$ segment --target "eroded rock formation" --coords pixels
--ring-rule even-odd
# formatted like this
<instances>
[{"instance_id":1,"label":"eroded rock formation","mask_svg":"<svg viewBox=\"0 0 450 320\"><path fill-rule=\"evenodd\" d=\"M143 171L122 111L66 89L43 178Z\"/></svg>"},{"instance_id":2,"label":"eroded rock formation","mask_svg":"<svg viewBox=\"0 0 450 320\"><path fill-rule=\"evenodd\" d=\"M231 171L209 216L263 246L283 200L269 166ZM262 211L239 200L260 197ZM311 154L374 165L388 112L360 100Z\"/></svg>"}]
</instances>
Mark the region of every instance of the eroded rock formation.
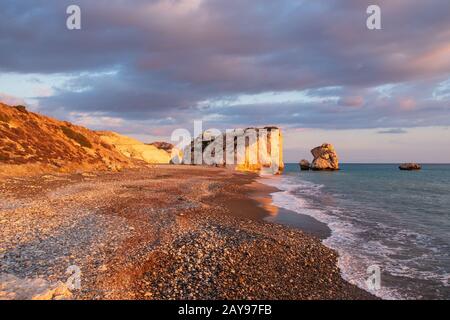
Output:
<instances>
[{"instance_id":1,"label":"eroded rock formation","mask_svg":"<svg viewBox=\"0 0 450 320\"><path fill-rule=\"evenodd\" d=\"M328 143L321 144L322 145L311 150L311 152L314 157L314 159L311 165L311 169L316 171L323 170L329 170L333 171L335 170L339 170L339 162L338 157L333 145Z\"/></svg>"},{"instance_id":2,"label":"eroded rock formation","mask_svg":"<svg viewBox=\"0 0 450 320\"><path fill-rule=\"evenodd\" d=\"M283 140L281 130L276 127L266 127L262 128L258 128L236 129L220 135L212 136L207 132L203 133L203 137L198 137L192 141L191 145L184 149L182 163L185 164L202 164L220 166L230 166L239 171L248 171L262 173L280 174L284 168L282 148Z\"/></svg>"}]
</instances>

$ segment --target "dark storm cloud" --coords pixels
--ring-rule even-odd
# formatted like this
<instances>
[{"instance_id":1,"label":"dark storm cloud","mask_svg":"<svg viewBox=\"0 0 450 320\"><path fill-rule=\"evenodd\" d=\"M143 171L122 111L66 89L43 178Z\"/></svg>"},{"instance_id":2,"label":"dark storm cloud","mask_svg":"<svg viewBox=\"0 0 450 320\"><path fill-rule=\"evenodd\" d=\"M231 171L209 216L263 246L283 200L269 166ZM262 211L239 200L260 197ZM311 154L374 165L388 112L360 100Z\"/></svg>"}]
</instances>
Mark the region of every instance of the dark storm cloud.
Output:
<instances>
[{"instance_id":1,"label":"dark storm cloud","mask_svg":"<svg viewBox=\"0 0 450 320\"><path fill-rule=\"evenodd\" d=\"M48 112L90 112L128 119L148 119L170 117L181 123L190 119L215 115L225 125L260 122L291 126L342 128L400 127L449 124L450 117L442 117L442 113L449 113L448 100L430 101L433 90L450 76L450 7L447 0L422 1L418 0L377 1L382 9L382 31L369 31L366 27L366 8L372 1L351 0L345 1L332 0L310 1L282 0L278 1L204 0L122 1L118 0L76 1L23 0L3 3L0 15L0 72L37 73L48 74L59 73L72 74L74 78L52 96L40 99L40 105ZM311 97L325 98L324 102L229 105L223 107L199 108L199 102L225 100L244 94L303 90ZM82 31L70 31L65 28L65 9L70 4L78 4L82 10ZM375 86L400 83L389 96L374 91Z\"/></svg>"}]
</instances>

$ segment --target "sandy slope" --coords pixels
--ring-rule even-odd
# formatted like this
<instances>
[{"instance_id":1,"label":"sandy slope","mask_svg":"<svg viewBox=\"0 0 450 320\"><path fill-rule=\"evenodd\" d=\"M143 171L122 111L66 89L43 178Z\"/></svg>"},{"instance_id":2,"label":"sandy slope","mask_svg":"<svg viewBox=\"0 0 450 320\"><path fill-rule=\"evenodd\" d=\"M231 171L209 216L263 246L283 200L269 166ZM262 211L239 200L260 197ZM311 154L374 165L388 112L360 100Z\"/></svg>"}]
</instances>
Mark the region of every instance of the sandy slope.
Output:
<instances>
[{"instance_id":1,"label":"sandy slope","mask_svg":"<svg viewBox=\"0 0 450 320\"><path fill-rule=\"evenodd\" d=\"M24 174L29 175L41 172L57 171L62 172L73 172L77 170L118 170L124 167L132 166L133 162L116 150L113 146L102 141L96 132L67 122L60 121L41 115L27 111L24 107L11 107L0 103L0 175L11 175Z\"/></svg>"},{"instance_id":2,"label":"sandy slope","mask_svg":"<svg viewBox=\"0 0 450 320\"><path fill-rule=\"evenodd\" d=\"M102 141L110 145L112 145L122 154L129 158L140 160L148 163L155 164L169 164L171 159L170 153L163 149L159 149L153 145L149 145L132 138L118 134L118 133L106 131L101 131L103 132L98 132Z\"/></svg>"}]
</instances>

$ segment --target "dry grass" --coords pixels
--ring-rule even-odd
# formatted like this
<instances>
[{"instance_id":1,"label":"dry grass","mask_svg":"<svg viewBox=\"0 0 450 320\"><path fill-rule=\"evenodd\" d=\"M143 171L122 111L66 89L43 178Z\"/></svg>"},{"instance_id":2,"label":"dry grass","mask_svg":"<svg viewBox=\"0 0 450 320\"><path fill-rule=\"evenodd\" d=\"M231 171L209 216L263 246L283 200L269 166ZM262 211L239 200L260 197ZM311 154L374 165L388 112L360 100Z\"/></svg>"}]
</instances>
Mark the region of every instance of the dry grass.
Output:
<instances>
[{"instance_id":1,"label":"dry grass","mask_svg":"<svg viewBox=\"0 0 450 320\"><path fill-rule=\"evenodd\" d=\"M75 141L82 146L88 148L92 148L92 144L90 142L85 136L80 133L76 132L70 128L66 126L61 126L61 129L66 136L71 139Z\"/></svg>"},{"instance_id":2,"label":"dry grass","mask_svg":"<svg viewBox=\"0 0 450 320\"><path fill-rule=\"evenodd\" d=\"M25 106L21 105L16 105L18 106L14 106L14 108L21 112L26 113L28 112Z\"/></svg>"},{"instance_id":3,"label":"dry grass","mask_svg":"<svg viewBox=\"0 0 450 320\"><path fill-rule=\"evenodd\" d=\"M117 168L133 166L130 160L110 146L101 144L97 133L74 125L27 111L24 106L10 106L0 103L0 178L3 174L10 175L16 174L23 175L32 175L44 172L71 172L77 170L117 170Z\"/></svg>"},{"instance_id":4,"label":"dry grass","mask_svg":"<svg viewBox=\"0 0 450 320\"><path fill-rule=\"evenodd\" d=\"M12 120L11 119L8 115L4 114L1 114L0 112L0 122L3 122L8 123Z\"/></svg>"}]
</instances>

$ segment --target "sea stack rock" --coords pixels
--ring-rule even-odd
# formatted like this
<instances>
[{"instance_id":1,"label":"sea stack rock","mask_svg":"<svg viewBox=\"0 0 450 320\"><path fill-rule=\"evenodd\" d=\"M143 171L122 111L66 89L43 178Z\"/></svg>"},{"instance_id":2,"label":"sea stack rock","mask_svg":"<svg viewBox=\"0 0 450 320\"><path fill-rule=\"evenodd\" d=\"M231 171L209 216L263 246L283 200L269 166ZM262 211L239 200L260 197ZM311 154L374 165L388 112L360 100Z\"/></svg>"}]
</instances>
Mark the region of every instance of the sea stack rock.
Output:
<instances>
[{"instance_id":1,"label":"sea stack rock","mask_svg":"<svg viewBox=\"0 0 450 320\"><path fill-rule=\"evenodd\" d=\"M312 155L315 157L311 165L311 169L316 171L325 170L333 171L335 170L339 170L339 166L338 157L333 145L328 143L321 144L322 145L311 150Z\"/></svg>"},{"instance_id":2,"label":"sea stack rock","mask_svg":"<svg viewBox=\"0 0 450 320\"><path fill-rule=\"evenodd\" d=\"M310 169L310 162L307 160L304 159L300 161L299 166L300 164L300 169L303 171L309 171Z\"/></svg>"},{"instance_id":3,"label":"sea stack rock","mask_svg":"<svg viewBox=\"0 0 450 320\"><path fill-rule=\"evenodd\" d=\"M416 163L403 163L405 164L401 164L399 167L400 170L409 171L422 170L421 165L420 165Z\"/></svg>"}]
</instances>

